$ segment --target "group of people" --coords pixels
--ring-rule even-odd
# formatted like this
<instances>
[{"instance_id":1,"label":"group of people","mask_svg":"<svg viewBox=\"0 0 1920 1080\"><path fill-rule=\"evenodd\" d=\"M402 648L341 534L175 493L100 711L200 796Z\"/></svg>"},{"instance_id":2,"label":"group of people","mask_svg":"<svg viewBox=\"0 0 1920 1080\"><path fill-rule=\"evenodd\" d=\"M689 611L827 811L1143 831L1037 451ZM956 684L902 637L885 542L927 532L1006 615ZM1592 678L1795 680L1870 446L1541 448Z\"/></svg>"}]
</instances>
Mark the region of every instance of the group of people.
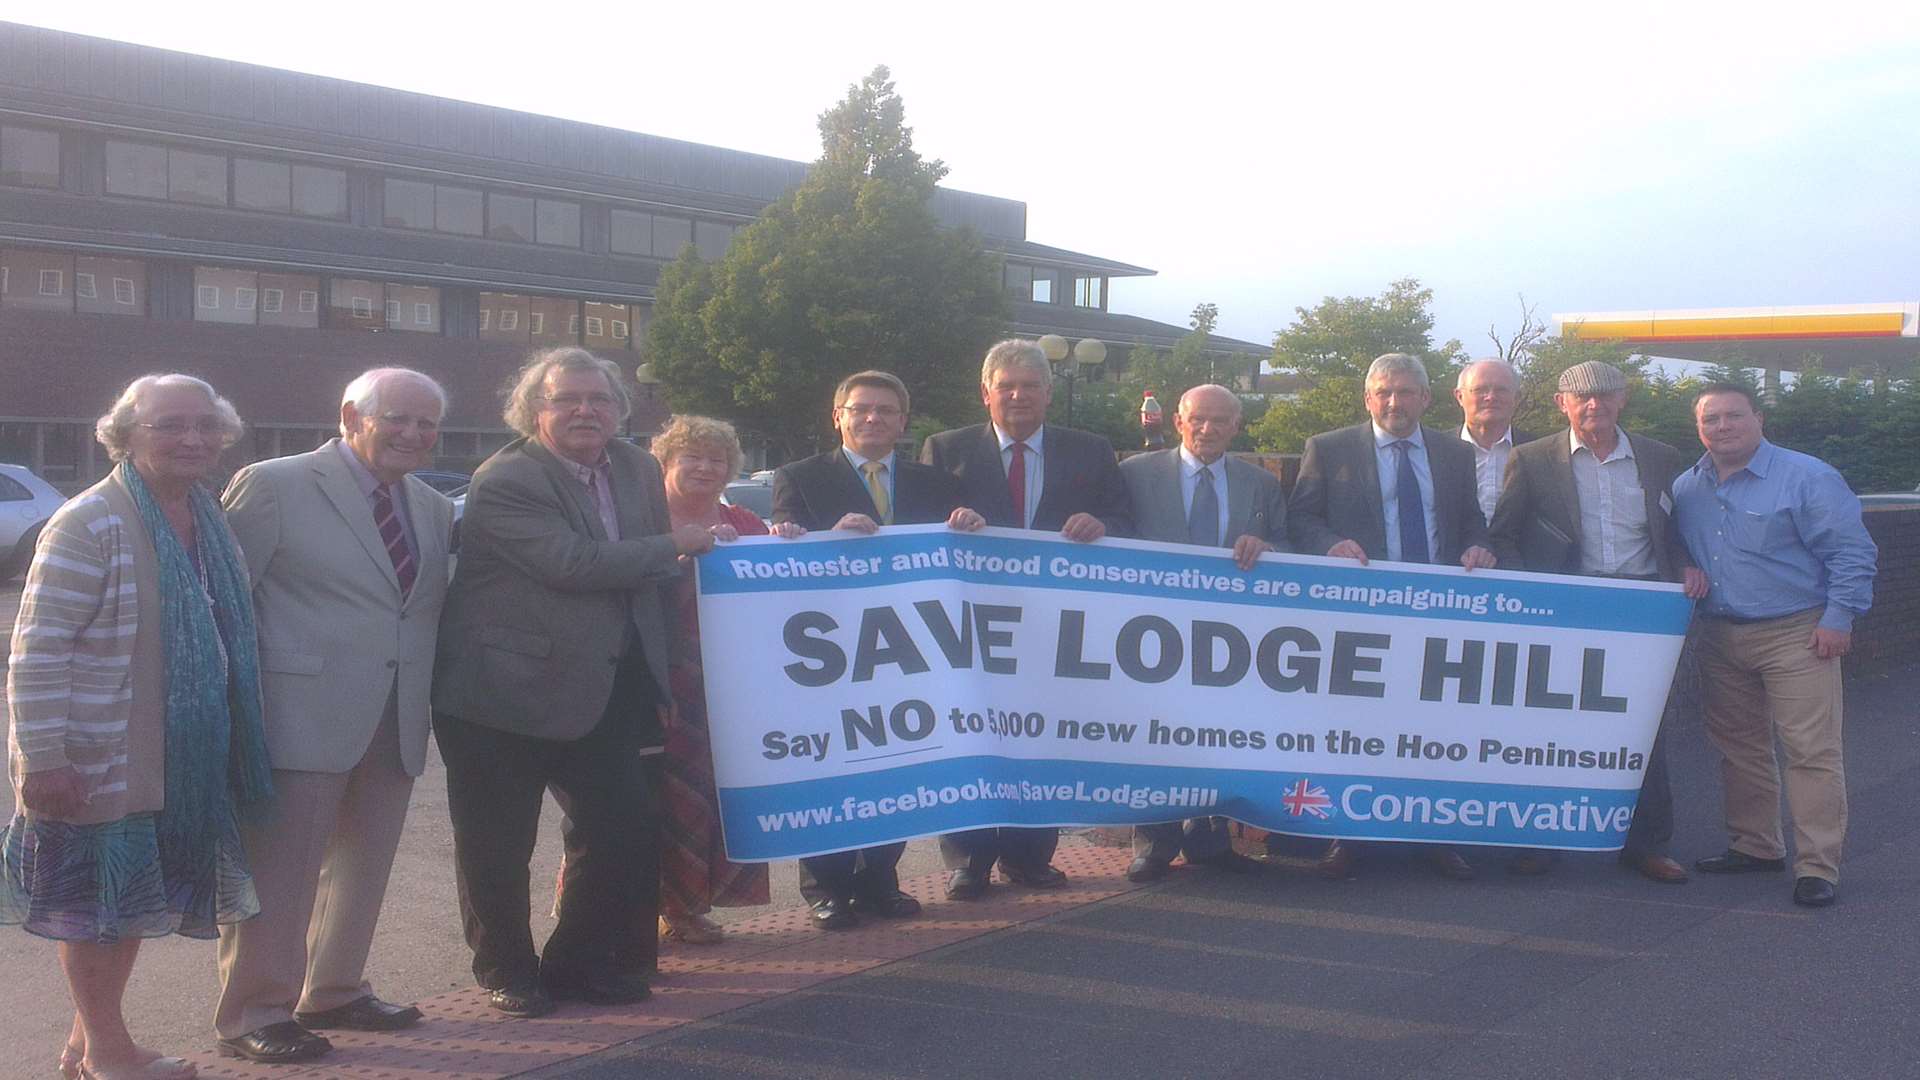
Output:
<instances>
[{"instance_id":1,"label":"group of people","mask_svg":"<svg viewBox=\"0 0 1920 1080\"><path fill-rule=\"evenodd\" d=\"M646 451L615 437L631 405L619 368L577 347L537 352L509 390L504 420L520 434L474 473L451 575L452 504L408 473L430 463L448 397L429 376L397 367L367 371L344 390L338 438L311 452L247 466L217 499L203 484L242 429L234 408L203 380L179 374L138 378L96 425L116 467L48 522L21 599L7 681L16 812L0 837L0 920L56 941L77 1012L59 1067L70 1078L185 1080L193 1065L134 1043L120 1001L141 939L171 933L219 940L218 1052L260 1063L305 1062L330 1051L326 1029L394 1030L419 1022L419 1009L382 1001L366 980L368 950L430 729L446 766L460 912L476 981L502 1013L537 1017L563 998L613 1006L646 999L662 937L700 946L724 939L711 908L768 902L766 867L729 862L720 835L690 558L746 534L873 533L902 524L1035 529L1085 543L1111 535L1227 549L1243 571L1269 552L1672 581L1701 603L1694 635L1707 731L1724 760L1728 849L1694 864L1706 873L1785 870L1778 797L1783 772L1795 830L1795 902L1832 903L1845 827L1839 662L1870 599L1875 553L1853 494L1826 464L1765 441L1755 396L1737 385L1710 385L1694 403L1705 455L1696 461L1617 427L1628 383L1608 364L1577 364L1559 382L1566 432L1531 440L1511 432L1518 380L1500 360L1470 364L1455 390L1467 417L1458 434L1420 425L1432 395L1420 361L1394 353L1375 360L1364 384L1369 421L1309 439L1291 499L1272 473L1226 453L1241 425L1241 399L1217 384L1188 390L1173 419L1181 445L1120 460L1100 436L1048 423L1052 370L1037 343L1011 339L986 353L979 386L989 422L927 438L916 463L897 454L912 407L907 386L882 370L849 375L831 400L839 447L776 471L772 528L720 498L743 456L730 424L677 416ZM811 921L825 931L916 915L921 904L899 887L899 843L800 860ZM968 902L1001 880L1035 890L1061 887L1054 828L995 828L941 837L948 898ZM1246 872L1219 818L1139 826L1128 878L1159 879L1175 860ZM1622 861L1657 882L1684 883L1688 871L1667 853L1673 821L1662 739L1656 742ZM563 869L551 934L535 947L529 866L547 793L565 810ZM1323 874L1347 877L1364 851L1337 841L1320 858ZM1454 879L1475 873L1457 848L1419 851ZM1511 871L1547 872L1550 853L1515 854Z\"/></svg>"}]
</instances>

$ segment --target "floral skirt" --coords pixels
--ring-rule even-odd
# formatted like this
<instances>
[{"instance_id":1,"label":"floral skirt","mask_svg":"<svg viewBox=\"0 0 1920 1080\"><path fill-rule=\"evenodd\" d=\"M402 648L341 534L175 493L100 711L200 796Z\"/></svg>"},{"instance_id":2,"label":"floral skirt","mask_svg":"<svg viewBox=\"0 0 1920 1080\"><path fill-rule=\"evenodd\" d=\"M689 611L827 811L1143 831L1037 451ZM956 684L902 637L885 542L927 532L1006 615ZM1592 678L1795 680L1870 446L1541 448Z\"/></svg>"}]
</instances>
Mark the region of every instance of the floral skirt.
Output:
<instances>
[{"instance_id":1,"label":"floral skirt","mask_svg":"<svg viewBox=\"0 0 1920 1080\"><path fill-rule=\"evenodd\" d=\"M204 837L189 850L162 850L154 813L141 813L108 823L85 825L17 815L0 835L0 925L20 925L34 935L64 941L112 944L126 938L146 938L176 934L203 939L216 938L219 925L243 921L257 914L260 908L236 826L230 814L216 836Z\"/></svg>"}]
</instances>

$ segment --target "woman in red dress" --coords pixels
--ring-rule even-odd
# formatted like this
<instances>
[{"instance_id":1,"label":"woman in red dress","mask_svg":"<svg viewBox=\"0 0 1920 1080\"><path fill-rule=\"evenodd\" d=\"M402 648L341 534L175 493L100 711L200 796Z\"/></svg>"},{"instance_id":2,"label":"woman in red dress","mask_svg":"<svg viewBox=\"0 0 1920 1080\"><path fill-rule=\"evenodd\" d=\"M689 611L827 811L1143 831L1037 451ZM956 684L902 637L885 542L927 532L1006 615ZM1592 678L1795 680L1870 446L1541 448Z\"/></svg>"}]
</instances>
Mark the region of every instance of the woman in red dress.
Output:
<instances>
[{"instance_id":1,"label":"woman in red dress","mask_svg":"<svg viewBox=\"0 0 1920 1080\"><path fill-rule=\"evenodd\" d=\"M684 647L668 672L672 702L660 770L660 803L662 807L660 929L663 938L698 945L719 943L725 932L706 914L714 907L765 905L770 902L767 865L731 863L725 856L719 819L699 637L696 591L691 567L673 589L674 612ZM708 527L721 542L770 532L753 511L720 502L728 482L736 475L744 456L732 425L706 417L677 416L653 442L651 448L662 464L672 526L695 524ZM782 525L773 530L783 536L804 533L797 525Z\"/></svg>"}]
</instances>

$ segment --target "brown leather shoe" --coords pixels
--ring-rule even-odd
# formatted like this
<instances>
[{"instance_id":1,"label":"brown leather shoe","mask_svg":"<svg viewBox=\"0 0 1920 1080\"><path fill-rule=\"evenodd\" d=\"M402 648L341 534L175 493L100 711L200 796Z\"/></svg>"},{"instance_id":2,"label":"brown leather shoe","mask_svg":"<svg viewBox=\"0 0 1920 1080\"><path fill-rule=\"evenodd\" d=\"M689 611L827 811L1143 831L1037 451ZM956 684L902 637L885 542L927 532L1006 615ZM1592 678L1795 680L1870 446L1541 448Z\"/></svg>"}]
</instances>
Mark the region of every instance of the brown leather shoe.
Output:
<instances>
[{"instance_id":1,"label":"brown leather shoe","mask_svg":"<svg viewBox=\"0 0 1920 1080\"><path fill-rule=\"evenodd\" d=\"M1472 880L1476 875L1476 871L1458 851L1450 847L1438 847L1428 853L1427 860L1430 866L1441 876L1450 880L1459 881Z\"/></svg>"},{"instance_id":2,"label":"brown leather shoe","mask_svg":"<svg viewBox=\"0 0 1920 1080\"><path fill-rule=\"evenodd\" d=\"M1675 860L1663 854L1623 852L1620 857L1621 863L1632 868L1648 879L1662 884L1679 885L1687 883L1689 879L1688 871Z\"/></svg>"},{"instance_id":3,"label":"brown leather shoe","mask_svg":"<svg viewBox=\"0 0 1920 1080\"><path fill-rule=\"evenodd\" d=\"M1351 847L1339 840L1332 841L1318 861L1317 872L1325 879L1338 881L1352 878L1355 858Z\"/></svg>"}]
</instances>

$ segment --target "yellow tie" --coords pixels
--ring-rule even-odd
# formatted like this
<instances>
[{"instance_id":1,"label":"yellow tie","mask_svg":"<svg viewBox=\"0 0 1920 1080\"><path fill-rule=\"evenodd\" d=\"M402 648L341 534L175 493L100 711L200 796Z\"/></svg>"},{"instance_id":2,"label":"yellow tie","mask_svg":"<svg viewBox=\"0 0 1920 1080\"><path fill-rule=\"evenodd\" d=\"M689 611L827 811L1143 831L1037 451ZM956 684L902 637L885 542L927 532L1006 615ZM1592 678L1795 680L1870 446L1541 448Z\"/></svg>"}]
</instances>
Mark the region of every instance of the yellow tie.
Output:
<instances>
[{"instance_id":1,"label":"yellow tie","mask_svg":"<svg viewBox=\"0 0 1920 1080\"><path fill-rule=\"evenodd\" d=\"M893 523L892 507L886 484L882 477L885 467L881 462L869 461L861 465L866 477L867 487L881 524L888 525Z\"/></svg>"}]
</instances>

